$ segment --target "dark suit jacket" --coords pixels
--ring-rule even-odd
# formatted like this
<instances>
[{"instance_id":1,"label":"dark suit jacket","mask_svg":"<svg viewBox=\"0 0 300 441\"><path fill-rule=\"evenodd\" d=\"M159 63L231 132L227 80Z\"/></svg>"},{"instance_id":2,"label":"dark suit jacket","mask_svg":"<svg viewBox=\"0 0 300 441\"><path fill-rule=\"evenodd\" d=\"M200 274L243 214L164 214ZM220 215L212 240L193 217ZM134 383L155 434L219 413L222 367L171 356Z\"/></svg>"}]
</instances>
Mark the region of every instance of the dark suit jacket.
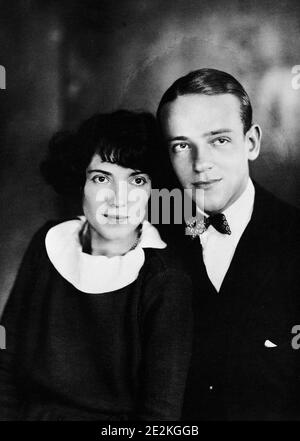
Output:
<instances>
[{"instance_id":1,"label":"dark suit jacket","mask_svg":"<svg viewBox=\"0 0 300 441\"><path fill-rule=\"evenodd\" d=\"M253 215L237 246L234 257L218 294L208 278L203 262L200 241L187 236L177 244L187 260L187 265L192 272L194 283L194 304L195 322L193 355L186 390L183 419L196 420L300 420L300 350L292 348L292 339L298 337L291 332L294 325L300 325L300 233L300 218L298 210L279 200L256 184L256 192ZM277 346L268 347L268 340Z\"/></svg>"}]
</instances>

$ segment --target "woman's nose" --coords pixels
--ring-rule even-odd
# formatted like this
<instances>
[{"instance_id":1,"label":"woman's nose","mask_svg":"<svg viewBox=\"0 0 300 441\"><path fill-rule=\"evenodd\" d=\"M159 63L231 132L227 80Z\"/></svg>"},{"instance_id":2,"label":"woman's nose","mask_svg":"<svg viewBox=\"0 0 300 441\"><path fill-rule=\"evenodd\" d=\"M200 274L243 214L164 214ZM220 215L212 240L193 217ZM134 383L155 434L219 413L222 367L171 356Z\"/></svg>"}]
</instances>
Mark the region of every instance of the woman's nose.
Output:
<instances>
[{"instance_id":1,"label":"woman's nose","mask_svg":"<svg viewBox=\"0 0 300 441\"><path fill-rule=\"evenodd\" d=\"M123 181L117 182L113 189L113 197L109 200L110 204L116 207L123 207L127 205L128 195L128 187L127 182Z\"/></svg>"}]
</instances>

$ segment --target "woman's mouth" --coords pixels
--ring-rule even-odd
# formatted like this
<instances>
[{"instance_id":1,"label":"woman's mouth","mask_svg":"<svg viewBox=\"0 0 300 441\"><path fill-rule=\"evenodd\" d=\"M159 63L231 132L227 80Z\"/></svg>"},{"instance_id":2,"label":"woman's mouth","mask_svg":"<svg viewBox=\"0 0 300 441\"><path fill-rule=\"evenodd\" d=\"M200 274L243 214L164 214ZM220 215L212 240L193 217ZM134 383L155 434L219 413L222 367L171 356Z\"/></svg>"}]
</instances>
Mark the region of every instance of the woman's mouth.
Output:
<instances>
[{"instance_id":1,"label":"woman's mouth","mask_svg":"<svg viewBox=\"0 0 300 441\"><path fill-rule=\"evenodd\" d=\"M128 216L116 214L103 214L103 216L107 218L109 222L116 223L127 223L128 219Z\"/></svg>"},{"instance_id":2,"label":"woman's mouth","mask_svg":"<svg viewBox=\"0 0 300 441\"><path fill-rule=\"evenodd\" d=\"M104 214L104 216L110 218L122 219L126 219L129 217L124 215L110 214Z\"/></svg>"}]
</instances>

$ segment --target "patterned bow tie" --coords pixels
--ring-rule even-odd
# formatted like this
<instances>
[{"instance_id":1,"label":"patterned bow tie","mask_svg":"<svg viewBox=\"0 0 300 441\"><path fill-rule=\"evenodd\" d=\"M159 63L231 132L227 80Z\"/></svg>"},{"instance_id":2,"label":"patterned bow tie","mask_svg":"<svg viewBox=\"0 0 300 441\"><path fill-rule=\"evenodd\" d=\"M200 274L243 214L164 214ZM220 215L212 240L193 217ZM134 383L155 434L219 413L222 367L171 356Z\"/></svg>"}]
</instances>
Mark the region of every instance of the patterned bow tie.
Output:
<instances>
[{"instance_id":1,"label":"patterned bow tie","mask_svg":"<svg viewBox=\"0 0 300 441\"><path fill-rule=\"evenodd\" d=\"M186 222L187 227L186 228L186 234L190 235L194 238L201 234L211 225L219 232L223 234L231 235L231 231L225 216L223 213L219 213L206 217L203 216L202 218L193 217Z\"/></svg>"}]
</instances>

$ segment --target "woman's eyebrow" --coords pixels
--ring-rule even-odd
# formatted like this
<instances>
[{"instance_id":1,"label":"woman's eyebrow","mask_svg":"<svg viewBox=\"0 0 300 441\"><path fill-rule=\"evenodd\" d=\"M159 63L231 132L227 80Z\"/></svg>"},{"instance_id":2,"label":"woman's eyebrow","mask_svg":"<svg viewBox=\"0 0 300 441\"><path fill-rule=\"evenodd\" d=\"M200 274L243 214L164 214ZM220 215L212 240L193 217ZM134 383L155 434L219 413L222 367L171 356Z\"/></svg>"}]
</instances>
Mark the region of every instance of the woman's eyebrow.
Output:
<instances>
[{"instance_id":1,"label":"woman's eyebrow","mask_svg":"<svg viewBox=\"0 0 300 441\"><path fill-rule=\"evenodd\" d=\"M90 169L92 170L87 170L88 175L89 174L96 173L100 173L104 174L108 176L113 176L113 174L107 171L99 169ZM141 174L143 174L144 173L138 170L136 170L129 174L129 177L135 176ZM144 174L146 174L145 172Z\"/></svg>"},{"instance_id":2,"label":"woman's eyebrow","mask_svg":"<svg viewBox=\"0 0 300 441\"><path fill-rule=\"evenodd\" d=\"M89 174L94 173L102 173L108 176L112 176L112 173L109 172L104 170L98 169L90 169L92 170L87 170L88 175Z\"/></svg>"},{"instance_id":3,"label":"woman's eyebrow","mask_svg":"<svg viewBox=\"0 0 300 441\"><path fill-rule=\"evenodd\" d=\"M147 174L142 172L142 171L135 170L137 171L135 171L129 174L131 175L128 176L132 177L130 176L135 176L141 174Z\"/></svg>"}]
</instances>

